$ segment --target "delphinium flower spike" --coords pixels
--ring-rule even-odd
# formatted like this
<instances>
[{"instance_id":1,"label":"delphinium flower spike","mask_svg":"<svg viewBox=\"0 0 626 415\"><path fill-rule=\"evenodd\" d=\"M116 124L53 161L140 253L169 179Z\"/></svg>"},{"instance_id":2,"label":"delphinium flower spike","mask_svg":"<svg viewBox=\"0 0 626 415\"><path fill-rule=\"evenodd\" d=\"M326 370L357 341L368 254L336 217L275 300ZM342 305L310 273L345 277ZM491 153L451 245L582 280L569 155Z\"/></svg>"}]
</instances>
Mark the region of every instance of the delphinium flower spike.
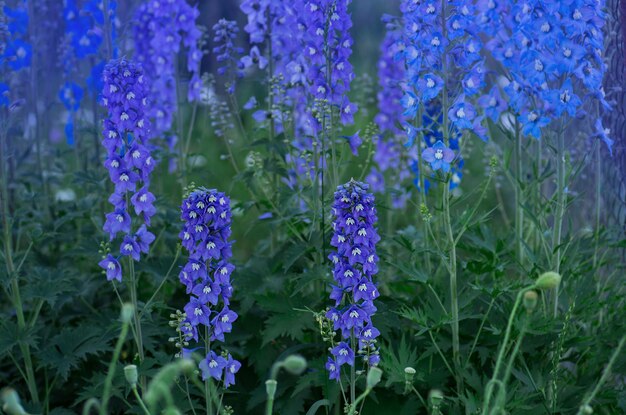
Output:
<instances>
[{"instance_id":1,"label":"delphinium flower spike","mask_svg":"<svg viewBox=\"0 0 626 415\"><path fill-rule=\"evenodd\" d=\"M330 244L336 249L328 256L333 265L333 276L335 281L330 297L335 302L333 307L328 311L327 316L334 324L334 329L341 332L341 341L333 346L326 367L329 371L331 379L339 380L341 366L345 364L352 366L357 364L356 358L362 358L365 365L376 366L379 361L378 349L376 345L376 338L380 333L374 326L371 319L376 310L373 302L380 295L372 277L378 272L378 257L376 253L376 245L380 238L375 227L377 215L374 199L367 184L352 180L337 187L332 207L334 216L333 227L334 233Z\"/></svg>"},{"instance_id":2,"label":"delphinium flower spike","mask_svg":"<svg viewBox=\"0 0 626 415\"><path fill-rule=\"evenodd\" d=\"M150 79L151 87L149 91L149 96L152 103L148 117L154 122L153 135L160 136L170 130L177 107L177 56L181 49L181 43L186 49L187 69L191 74L187 91L188 102L194 102L200 100L200 92L202 84L200 74L200 65L203 55L200 45L201 32L197 25L199 11L196 6L192 6L185 0L144 0L136 10L133 34L137 59L143 66Z\"/></svg>"},{"instance_id":3,"label":"delphinium flower spike","mask_svg":"<svg viewBox=\"0 0 626 415\"><path fill-rule=\"evenodd\" d=\"M106 107L108 116L104 123L102 143L108 153L104 164L114 185L114 191L108 200L113 206L113 211L107 214L104 229L109 235L111 242L121 235L120 255L129 257L138 262L142 253L147 254L155 236L147 230L151 217L157 212L153 205L155 198L149 190L150 176L155 164L148 145L149 125L146 112L147 106L147 87L141 66L125 59L111 60L106 66L104 72L104 88L102 94L102 103ZM115 256L109 255L99 264L107 272L107 278L121 280L121 267ZM137 219L131 220L131 209L135 212Z\"/></svg>"},{"instance_id":4,"label":"delphinium flower spike","mask_svg":"<svg viewBox=\"0 0 626 415\"><path fill-rule=\"evenodd\" d=\"M199 188L192 191L183 201L181 208L181 218L184 222L180 236L183 246L189 253L188 263L180 270L179 278L190 298L184 309L186 317L181 326L187 340L204 338L205 356L199 366L204 381L210 378L224 382L224 388L235 383L234 376L241 366L227 351L219 355L212 351L211 342L217 341L225 342L224 335L231 332L233 323L238 319L238 314L229 308L233 290L230 277L235 267L230 262L232 255L230 236L231 232L231 219L230 200L224 193L203 188Z\"/></svg>"}]
</instances>

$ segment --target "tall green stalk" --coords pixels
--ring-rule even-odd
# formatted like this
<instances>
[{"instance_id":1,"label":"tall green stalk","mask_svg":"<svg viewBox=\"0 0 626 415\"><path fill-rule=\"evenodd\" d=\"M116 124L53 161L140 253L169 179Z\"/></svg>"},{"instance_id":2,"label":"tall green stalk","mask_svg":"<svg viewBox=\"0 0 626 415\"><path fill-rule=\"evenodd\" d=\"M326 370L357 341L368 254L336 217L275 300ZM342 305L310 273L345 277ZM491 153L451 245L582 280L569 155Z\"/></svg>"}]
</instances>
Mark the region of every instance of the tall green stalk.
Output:
<instances>
[{"instance_id":1,"label":"tall green stalk","mask_svg":"<svg viewBox=\"0 0 626 415\"><path fill-rule=\"evenodd\" d=\"M500 370L504 362L504 356L508 343L509 343L514 320L522 300L524 294L535 287L528 287L521 290L518 294L512 310L509 316L504 338L499 350L493 374L491 379L485 389L485 395L483 405L482 415L489 415L489 410L494 390L495 385L498 385L500 389L505 388L505 384L499 379Z\"/></svg>"},{"instance_id":2,"label":"tall green stalk","mask_svg":"<svg viewBox=\"0 0 626 415\"><path fill-rule=\"evenodd\" d=\"M516 251L516 256L520 264L524 264L523 236L524 230L524 212L523 208L524 200L524 193L522 188L523 178L523 147L521 138L519 121L516 118L515 127L515 135L514 135L516 154L515 155L515 177L517 181L515 185L515 217Z\"/></svg>"},{"instance_id":3,"label":"tall green stalk","mask_svg":"<svg viewBox=\"0 0 626 415\"><path fill-rule=\"evenodd\" d=\"M566 200L565 187L565 175L566 175L564 138L562 129L559 129L557 136L557 148L556 159L557 174L556 197L556 211L554 216L553 241L552 245L553 255L553 262L552 267L555 272L560 273L561 251L562 231ZM556 286L553 293L554 298L553 305L553 315L556 317L558 313L558 293L559 287Z\"/></svg>"},{"instance_id":4,"label":"tall green stalk","mask_svg":"<svg viewBox=\"0 0 626 415\"><path fill-rule=\"evenodd\" d=\"M24 313L18 277L13 259L13 238L11 230L12 224L9 218L10 215L8 201L8 188L7 169L5 163L7 152L5 148L7 134L3 127L0 139L0 169L1 183L0 194L2 210L3 226L4 252L7 274L11 280L10 299L14 308L15 308L19 331L22 332L27 328L27 324ZM26 375L25 380L33 403L39 403L39 396L35 376L30 347L27 343L20 341L19 345L24 361Z\"/></svg>"}]
</instances>

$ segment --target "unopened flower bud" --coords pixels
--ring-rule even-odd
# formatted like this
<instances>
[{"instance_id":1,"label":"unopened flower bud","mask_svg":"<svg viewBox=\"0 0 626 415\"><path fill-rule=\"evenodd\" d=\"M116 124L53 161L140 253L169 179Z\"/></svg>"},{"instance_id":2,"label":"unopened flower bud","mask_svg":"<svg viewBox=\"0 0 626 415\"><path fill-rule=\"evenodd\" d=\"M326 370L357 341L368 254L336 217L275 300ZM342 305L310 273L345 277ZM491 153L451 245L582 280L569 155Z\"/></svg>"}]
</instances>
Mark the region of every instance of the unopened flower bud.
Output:
<instances>
[{"instance_id":1,"label":"unopened flower bud","mask_svg":"<svg viewBox=\"0 0 626 415\"><path fill-rule=\"evenodd\" d=\"M538 295L536 291L532 290L525 292L523 298L523 305L526 310L527 313L529 314L533 312L537 304L538 299Z\"/></svg>"},{"instance_id":2,"label":"unopened flower bud","mask_svg":"<svg viewBox=\"0 0 626 415\"><path fill-rule=\"evenodd\" d=\"M133 316L134 308L132 304L126 303L125 303L122 308L121 315L121 319L123 323L130 323L131 320Z\"/></svg>"},{"instance_id":3,"label":"unopened flower bud","mask_svg":"<svg viewBox=\"0 0 626 415\"><path fill-rule=\"evenodd\" d=\"M382 370L377 367L372 367L369 371L366 378L366 384L368 389L372 389L381 381L382 375Z\"/></svg>"},{"instance_id":4,"label":"unopened flower bud","mask_svg":"<svg viewBox=\"0 0 626 415\"><path fill-rule=\"evenodd\" d=\"M302 374L307 367L307 362L305 358L299 355L290 355L285 359L283 363L283 367L291 374L298 375Z\"/></svg>"},{"instance_id":5,"label":"unopened flower bud","mask_svg":"<svg viewBox=\"0 0 626 415\"><path fill-rule=\"evenodd\" d=\"M558 287L561 281L561 277L558 273L550 271L551 272L546 272L537 278L535 286L540 289L547 289L545 290L552 289Z\"/></svg>"},{"instance_id":6,"label":"unopened flower bud","mask_svg":"<svg viewBox=\"0 0 626 415\"><path fill-rule=\"evenodd\" d=\"M124 367L124 373L126 381L128 382L131 387L135 387L137 383L138 379L138 373L137 366L135 365L128 365Z\"/></svg>"},{"instance_id":7,"label":"unopened flower bud","mask_svg":"<svg viewBox=\"0 0 626 415\"><path fill-rule=\"evenodd\" d=\"M434 389L429 392L429 397L428 397L431 407L440 407L440 406L443 401L444 397L443 393L439 390L438 389Z\"/></svg>"},{"instance_id":8,"label":"unopened flower bud","mask_svg":"<svg viewBox=\"0 0 626 415\"><path fill-rule=\"evenodd\" d=\"M587 415L590 415L594 413L593 409L590 405L586 404L583 408L583 413Z\"/></svg>"}]
</instances>

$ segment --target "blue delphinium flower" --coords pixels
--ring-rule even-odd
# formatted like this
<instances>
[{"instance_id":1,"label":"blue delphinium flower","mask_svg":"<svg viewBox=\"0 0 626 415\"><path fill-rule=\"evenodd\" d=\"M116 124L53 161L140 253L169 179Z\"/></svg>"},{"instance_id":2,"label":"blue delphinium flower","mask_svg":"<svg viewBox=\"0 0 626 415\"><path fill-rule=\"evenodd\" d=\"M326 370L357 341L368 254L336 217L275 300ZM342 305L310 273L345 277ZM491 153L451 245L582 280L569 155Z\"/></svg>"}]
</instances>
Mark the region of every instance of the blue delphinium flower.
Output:
<instances>
[{"instance_id":1,"label":"blue delphinium flower","mask_svg":"<svg viewBox=\"0 0 626 415\"><path fill-rule=\"evenodd\" d=\"M378 271L377 262L376 245L380 238L375 227L377 216L373 195L368 192L369 188L367 184L352 180L344 185L338 186L332 207L334 216L333 227L334 233L331 243L336 249L329 257L333 264L333 274L335 283L330 297L336 302L326 315L334 324L334 329L341 332L342 341L331 350L332 357L326 365L332 379L339 379L339 369L343 364L354 365L356 356L362 357L367 365L376 365L378 361L378 351L376 345L376 338L378 331L374 332L371 319L376 310L373 301L380 295L372 278Z\"/></svg>"},{"instance_id":2,"label":"blue delphinium flower","mask_svg":"<svg viewBox=\"0 0 626 415\"><path fill-rule=\"evenodd\" d=\"M107 118L104 122L103 137L102 143L108 153L104 164L114 185L114 192L109 199L115 211L107 214L103 229L109 234L111 242L115 239L118 233L123 233L123 241L120 246L120 255L129 256L138 262L142 253L147 254L150 244L154 239L154 235L147 230L146 224L150 224L150 218L156 211L152 204L156 198L149 192L150 174L154 167L154 161L150 154L148 142L150 124L147 119L147 87L141 66L123 59L110 61L106 66L104 72L104 88L102 92L102 102L107 110ZM134 232L128 199L139 217ZM110 261L99 263L105 269L108 277L112 275L109 270ZM116 268L115 279L121 279L121 269Z\"/></svg>"},{"instance_id":3,"label":"blue delphinium flower","mask_svg":"<svg viewBox=\"0 0 626 415\"><path fill-rule=\"evenodd\" d=\"M426 148L422 153L423 160L430 164L431 168L435 171L440 169L447 173L450 171L450 164L454 159L455 156L453 151L449 148L444 145L442 141L437 141L434 146Z\"/></svg>"},{"instance_id":4,"label":"blue delphinium flower","mask_svg":"<svg viewBox=\"0 0 626 415\"><path fill-rule=\"evenodd\" d=\"M203 327L207 330L209 338L205 341L225 341L224 334L231 332L233 323L239 316L229 308L233 289L229 278L235 267L229 262L232 257L230 237L231 233L231 219L230 200L223 192L201 188L191 192L181 205L181 219L185 222L179 236L183 246L189 253L189 260L179 274L180 282L185 285L187 294L191 294L189 303L184 307L189 328L188 339L193 338L198 339L198 335L204 336L205 330L199 330ZM213 378L217 380L223 380L225 388L235 383L234 376L241 365L228 354L219 357L214 351L206 350L207 356L199 365L203 379Z\"/></svg>"},{"instance_id":5,"label":"blue delphinium flower","mask_svg":"<svg viewBox=\"0 0 626 415\"><path fill-rule=\"evenodd\" d=\"M160 136L171 129L174 115L177 110L177 86L176 77L177 57L182 45L186 49L187 69L191 74L187 90L187 98L189 102L199 101L202 83L200 76L200 64L204 54L200 48L201 32L196 23L199 16L199 12L196 6L189 5L186 0L169 1L155 0L144 0L137 9L135 15L133 32L136 58L143 66L150 79L151 87L149 96L152 103L149 115L154 124L153 135Z\"/></svg>"}]
</instances>

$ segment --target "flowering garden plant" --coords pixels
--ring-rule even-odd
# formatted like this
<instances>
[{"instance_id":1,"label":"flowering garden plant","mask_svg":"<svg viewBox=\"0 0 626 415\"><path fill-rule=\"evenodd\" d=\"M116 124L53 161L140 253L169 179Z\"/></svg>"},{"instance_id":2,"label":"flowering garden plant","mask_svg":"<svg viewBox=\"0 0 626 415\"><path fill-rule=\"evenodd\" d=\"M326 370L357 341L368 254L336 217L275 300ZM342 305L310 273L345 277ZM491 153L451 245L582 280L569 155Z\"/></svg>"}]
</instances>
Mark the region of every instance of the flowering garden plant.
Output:
<instances>
[{"instance_id":1,"label":"flowering garden plant","mask_svg":"<svg viewBox=\"0 0 626 415\"><path fill-rule=\"evenodd\" d=\"M183 0L0 0L0 288L0 414L323 414L616 414L626 412L624 299L626 202L625 72L626 10L622 0L393 0L237 0L218 2Z\"/></svg>"}]
</instances>

